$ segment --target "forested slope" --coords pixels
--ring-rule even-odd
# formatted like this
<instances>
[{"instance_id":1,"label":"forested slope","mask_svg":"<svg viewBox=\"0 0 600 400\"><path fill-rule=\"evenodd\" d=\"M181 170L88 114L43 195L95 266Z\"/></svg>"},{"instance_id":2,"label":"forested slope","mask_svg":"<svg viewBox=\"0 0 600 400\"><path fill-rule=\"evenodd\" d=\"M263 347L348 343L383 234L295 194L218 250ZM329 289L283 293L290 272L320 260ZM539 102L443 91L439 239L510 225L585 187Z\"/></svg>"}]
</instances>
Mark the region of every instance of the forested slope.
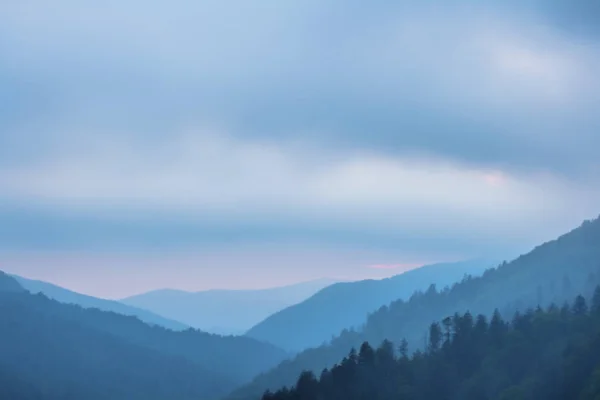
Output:
<instances>
[{"instance_id":1,"label":"forested slope","mask_svg":"<svg viewBox=\"0 0 600 400\"><path fill-rule=\"evenodd\" d=\"M12 277L1 273L0 281L0 327L0 379L12 383L1 390L5 392L27 393L26 399L38 394L44 399L168 399L210 399L222 396L260 371L276 364L285 357L285 353L273 346L246 338L222 337L192 330L177 332L155 326L148 325L133 317L60 303L41 294L33 295L21 288Z\"/></svg>"},{"instance_id":2,"label":"forested slope","mask_svg":"<svg viewBox=\"0 0 600 400\"><path fill-rule=\"evenodd\" d=\"M266 389L273 389L294 383L303 369L318 372L326 367L330 367L344 357L352 347L358 348L363 342L380 343L385 339L398 341L404 338L414 346L423 346L426 333L429 325L457 312L490 315L496 307L504 314L540 304L544 306L556 301L557 305L577 294L590 292L599 281L600 273L600 219L584 223L579 227L555 240L544 244L511 262L485 272L482 277L465 279L449 288L438 289L431 286L427 291L415 293L408 301L396 301L372 314L367 318L364 326L357 331L345 330L328 345L302 352L292 360L284 362L272 370L259 376L250 384L236 390L229 398L236 399L257 399Z\"/></svg>"},{"instance_id":3,"label":"forested slope","mask_svg":"<svg viewBox=\"0 0 600 400\"><path fill-rule=\"evenodd\" d=\"M353 282L343 282L328 286L306 300L274 314L250 330L247 335L254 338L272 343L282 348L292 351L299 351L312 347L316 347L328 341L345 328L362 325L367 314L396 299L407 299L415 290L424 290L432 283L443 286L459 281L466 274L479 275L494 264L480 259L453 263L443 263L424 266L383 280L365 280Z\"/></svg>"},{"instance_id":4,"label":"forested slope","mask_svg":"<svg viewBox=\"0 0 600 400\"><path fill-rule=\"evenodd\" d=\"M578 296L572 304L561 307L552 304L546 311L539 308L516 314L509 319L503 319L499 312L495 312L490 321L485 315L457 314L430 325L426 349L410 356L405 342L401 342L398 355L392 343L387 341L375 350L365 341L357 352L353 350L338 364L331 369L322 371L318 380L312 372L303 372L293 388L265 394L262 400L332 400L336 399L355 400L480 400L563 400L567 399L594 400L600 398L600 285L592 297L590 310L584 297Z\"/></svg>"}]
</instances>

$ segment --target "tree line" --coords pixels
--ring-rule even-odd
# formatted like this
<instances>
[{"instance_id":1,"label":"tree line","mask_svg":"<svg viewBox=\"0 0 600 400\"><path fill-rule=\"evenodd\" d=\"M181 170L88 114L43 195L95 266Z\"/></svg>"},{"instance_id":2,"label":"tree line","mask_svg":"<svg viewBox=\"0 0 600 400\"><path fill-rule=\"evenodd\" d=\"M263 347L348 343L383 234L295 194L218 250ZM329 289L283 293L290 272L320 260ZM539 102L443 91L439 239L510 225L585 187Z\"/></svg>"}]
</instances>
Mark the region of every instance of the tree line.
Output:
<instances>
[{"instance_id":1,"label":"tree line","mask_svg":"<svg viewBox=\"0 0 600 400\"><path fill-rule=\"evenodd\" d=\"M415 351L411 352L407 340L401 339L396 347L386 339L375 349L365 341L356 352L354 348L343 360L329 369L324 369L318 378L310 371L302 372L294 386L273 392L267 391L261 400L487 400L563 399L600 400L600 285L588 300L579 294L570 304L566 302L560 306L553 304L544 309L540 307L516 313L508 320L503 318L497 309L490 318L483 315L474 316L470 313L455 314L430 325L424 346L417 346Z\"/></svg>"},{"instance_id":2,"label":"tree line","mask_svg":"<svg viewBox=\"0 0 600 400\"><path fill-rule=\"evenodd\" d=\"M363 326L344 330L320 347L303 351L290 360L283 362L275 368L256 377L252 382L237 389L228 396L226 400L250 400L259 398L265 391L293 385L302 371L309 370L317 373L332 366L346 356L352 347L359 348L363 342L378 344L387 339L397 341L404 337L410 343L412 351L426 348L426 333L432 321L441 321L457 312L463 315L467 310L473 315L483 314L490 319L497 308L502 316L510 317L517 311L523 312L530 307L540 306L545 309L553 303L561 305L566 301L571 301L579 293L589 298L600 281L600 218L592 221L586 221L579 227L551 241L538 246L531 251L509 262L505 262L477 277L466 276L463 280L448 287L437 288L433 285L427 290L415 292L410 298L397 300L371 313Z\"/></svg>"}]
</instances>

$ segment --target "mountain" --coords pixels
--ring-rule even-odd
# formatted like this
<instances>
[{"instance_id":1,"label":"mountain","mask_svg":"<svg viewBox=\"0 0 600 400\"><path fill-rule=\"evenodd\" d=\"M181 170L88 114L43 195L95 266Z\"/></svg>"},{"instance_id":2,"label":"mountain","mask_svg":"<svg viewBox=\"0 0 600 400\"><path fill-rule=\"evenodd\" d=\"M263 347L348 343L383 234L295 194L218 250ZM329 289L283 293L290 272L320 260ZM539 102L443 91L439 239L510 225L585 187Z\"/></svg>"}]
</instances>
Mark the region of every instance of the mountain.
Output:
<instances>
[{"instance_id":1,"label":"mountain","mask_svg":"<svg viewBox=\"0 0 600 400\"><path fill-rule=\"evenodd\" d=\"M401 343L399 358L395 353L394 345L388 341L375 350L367 341L361 345L359 352L352 351L331 370L324 370L318 379L312 372L302 372L293 388L265 394L261 400L285 400L308 399L333 400L394 399L433 400L485 399L554 400L572 399L591 400L600 398L600 285L591 299L591 308L583 296L577 296L573 303L560 308L555 306L546 310L538 309L515 315L509 322L496 312L490 320L484 315L458 314L430 325L426 351L410 356L406 350L406 343Z\"/></svg>"},{"instance_id":2,"label":"mountain","mask_svg":"<svg viewBox=\"0 0 600 400\"><path fill-rule=\"evenodd\" d=\"M421 348L427 337L427 330L432 322L444 320L448 316L469 311L474 314L491 315L496 307L504 315L510 316L516 311L539 305L545 306L551 303L561 304L578 293L590 293L600 281L600 219L584 222L581 226L555 240L546 243L508 263L504 262L496 268L488 270L480 277L468 277L451 287L439 291L433 285L424 292L417 292L407 300L398 300L370 315L362 328L356 331L344 330L327 345L305 351L268 372L258 376L251 383L240 388L230 395L230 399L258 399L266 389L274 389L293 384L302 371L321 372L325 367L330 367L347 355L351 348L357 348L364 342L378 344L387 339L397 343L405 338L414 350Z\"/></svg>"},{"instance_id":3,"label":"mountain","mask_svg":"<svg viewBox=\"0 0 600 400\"><path fill-rule=\"evenodd\" d=\"M32 383L28 383L17 377L16 378L12 372L0 369L0 399L36 400L40 400L43 399L42 395L38 389Z\"/></svg>"},{"instance_id":4,"label":"mountain","mask_svg":"<svg viewBox=\"0 0 600 400\"><path fill-rule=\"evenodd\" d=\"M366 315L389 303L394 300L409 297L415 290L425 290L432 282L442 287L458 281L466 274L478 275L494 264L479 260L452 263L443 263L421 267L386 279L336 283L321 290L301 303L291 306L272 315L248 331L248 336L271 343L290 351L299 351L320 345L329 340L344 328L359 327L365 320Z\"/></svg>"},{"instance_id":5,"label":"mountain","mask_svg":"<svg viewBox=\"0 0 600 400\"><path fill-rule=\"evenodd\" d=\"M124 304L117 301L102 299L82 294L42 281L29 279L14 275L12 275L21 286L26 290L34 294L41 293L50 298L62 303L75 304L85 308L96 308L103 311L109 311L129 316L134 316L149 324L157 325L174 330L182 330L190 328L187 325L167 318L162 317L146 310Z\"/></svg>"},{"instance_id":6,"label":"mountain","mask_svg":"<svg viewBox=\"0 0 600 400\"><path fill-rule=\"evenodd\" d=\"M286 353L274 346L243 337L222 337L190 329L179 332L145 324L137 318L76 305L60 303L41 294L32 294L24 290L13 290L19 282L3 273L0 277L0 288L9 288L0 292L0 318L2 325L0 332L0 380L8 382L10 387L3 387L0 393L30 393L25 398L54 399L58 398L87 399L212 399L224 395L233 388L247 381L253 376L277 364L286 357Z\"/></svg>"},{"instance_id":7,"label":"mountain","mask_svg":"<svg viewBox=\"0 0 600 400\"><path fill-rule=\"evenodd\" d=\"M49 299L42 295L33 295L23 291L0 291L0 316L2 323L0 334L0 378L2 385L0 392L12 399L79 399L160 399L167 398L196 399L207 394L215 397L236 382L188 360L136 345L123 338L116 337L91 327L79 318L78 314L85 314L90 312L77 306L65 305ZM17 284L13 278L3 274L0 287ZM109 318L118 314L105 313Z\"/></svg>"},{"instance_id":8,"label":"mountain","mask_svg":"<svg viewBox=\"0 0 600 400\"><path fill-rule=\"evenodd\" d=\"M126 298L120 301L125 304L148 310L165 317L180 321L196 328L209 332L223 334L235 334L244 333L251 327L273 313L305 299L324 287L330 285L333 281L326 279L317 280L288 286L259 290L214 290L195 292L190 292L166 289L154 291Z\"/></svg>"},{"instance_id":9,"label":"mountain","mask_svg":"<svg viewBox=\"0 0 600 400\"><path fill-rule=\"evenodd\" d=\"M13 278L2 271L0 271L0 292L5 293L14 293L25 292L25 289Z\"/></svg>"}]
</instances>

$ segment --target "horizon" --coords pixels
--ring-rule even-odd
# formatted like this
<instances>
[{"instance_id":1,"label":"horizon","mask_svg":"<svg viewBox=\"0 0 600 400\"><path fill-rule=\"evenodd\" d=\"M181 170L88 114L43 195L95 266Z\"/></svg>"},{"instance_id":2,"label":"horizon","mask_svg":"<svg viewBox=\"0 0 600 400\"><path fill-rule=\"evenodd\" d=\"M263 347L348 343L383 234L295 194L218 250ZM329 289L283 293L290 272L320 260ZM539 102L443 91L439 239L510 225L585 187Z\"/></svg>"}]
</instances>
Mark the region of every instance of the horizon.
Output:
<instances>
[{"instance_id":1,"label":"horizon","mask_svg":"<svg viewBox=\"0 0 600 400\"><path fill-rule=\"evenodd\" d=\"M305 280L276 284L269 286L247 287L242 286L234 288L217 287L213 288L195 289L185 289L174 287L160 287L147 289L137 292L108 296L86 292L75 287L68 286L62 283L36 277L27 276L13 272L5 268L7 266L0 265L0 271L12 276L16 276L28 280L46 283L80 294L106 300L119 301L154 292L166 292L170 291L191 294L213 292L242 292L265 291L281 289L324 282L329 283L325 287L340 283L348 283L372 280L383 280L396 277L410 271L416 270L425 267L434 266L440 264L451 264L466 262L482 262L482 267L489 268L496 268L503 261L511 261L518 256L514 255L515 256L504 259L487 259L481 258L477 259L449 260L423 264L377 264L367 267L384 275L369 275L357 278L327 277L321 277Z\"/></svg>"},{"instance_id":2,"label":"horizon","mask_svg":"<svg viewBox=\"0 0 600 400\"><path fill-rule=\"evenodd\" d=\"M12 272L4 266L0 266L0 270L11 276L15 276L29 280L46 283L80 294L107 300L119 301L140 295L156 292L170 291L179 292L190 294L212 292L241 292L264 291L289 288L297 286L308 285L323 282L329 282L327 286L339 283L348 283L366 280L380 280L390 278L428 265L421 265L411 266L403 269L404 266L394 266L394 268L384 268L388 274L381 276L368 276L356 279L329 277L323 277L287 283L282 283L270 286L246 287L242 286L235 288L228 288L220 287L201 289L196 290L192 289L184 289L172 287L163 287L153 288L139 292L135 292L124 295L112 296L108 297L92 293L88 293L73 287L67 286L62 283L36 277L28 276Z\"/></svg>"}]
</instances>

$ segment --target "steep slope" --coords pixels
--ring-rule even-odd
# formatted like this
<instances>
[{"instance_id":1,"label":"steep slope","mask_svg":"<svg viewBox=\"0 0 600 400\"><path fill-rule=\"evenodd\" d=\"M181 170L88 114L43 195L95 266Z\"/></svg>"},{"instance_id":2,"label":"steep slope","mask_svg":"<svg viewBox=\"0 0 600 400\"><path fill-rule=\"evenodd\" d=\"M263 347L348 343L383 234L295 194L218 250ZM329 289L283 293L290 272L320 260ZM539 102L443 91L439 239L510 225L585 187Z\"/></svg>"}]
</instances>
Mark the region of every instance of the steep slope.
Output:
<instances>
[{"instance_id":1,"label":"steep slope","mask_svg":"<svg viewBox=\"0 0 600 400\"><path fill-rule=\"evenodd\" d=\"M287 350L298 351L321 345L345 328L358 327L363 323L367 314L397 299L405 299L417 290L425 290L432 282L442 287L458 281L466 274L478 275L495 264L479 260L438 264L421 267L387 279L337 283L323 289L304 301L276 313L249 330L247 336L272 343Z\"/></svg>"},{"instance_id":2,"label":"steep slope","mask_svg":"<svg viewBox=\"0 0 600 400\"><path fill-rule=\"evenodd\" d=\"M23 381L38 385L43 394L50 386L56 398L99 398L212 398L223 394L283 360L287 354L273 346L243 337L223 337L193 330L177 332L160 327L147 325L136 318L92 308L87 309L74 305L60 303L41 294L33 295L27 292L11 290L0 292L0 319L2 323L0 331L0 371L6 371ZM2 275L0 286L13 288L16 281L7 275Z\"/></svg>"},{"instance_id":3,"label":"steep slope","mask_svg":"<svg viewBox=\"0 0 600 400\"><path fill-rule=\"evenodd\" d=\"M358 353L352 352L330 371L324 370L318 379L313 373L302 373L295 387L264 395L263 400L319 399L323 400L402 399L424 400L443 399L453 400L466 399L485 399L556 400L571 399L592 400L600 397L600 286L598 286L588 306L584 297L578 296L573 303L562 308L552 307L547 310L537 309L515 316L510 322L496 313L489 322L485 315L456 314L441 324L437 322L431 325L427 350L411 357L403 351L397 358L392 342L385 342L377 350L363 342Z\"/></svg>"},{"instance_id":4,"label":"steep slope","mask_svg":"<svg viewBox=\"0 0 600 400\"><path fill-rule=\"evenodd\" d=\"M26 382L9 371L0 369L0 399L30 400L43 400L43 397L39 390L35 385L30 382Z\"/></svg>"},{"instance_id":5,"label":"steep slope","mask_svg":"<svg viewBox=\"0 0 600 400\"><path fill-rule=\"evenodd\" d=\"M11 384L16 383L15 378L29 383L15 390L21 391L25 386L40 394L40 398L51 399L65 398L82 399L164 399L171 398L184 399L213 398L226 392L235 382L205 369L191 361L132 344L127 340L108 335L72 320L56 316L48 317L43 307L32 306L31 302L50 301L25 294L0 295L0 314L3 325L0 331L0 368L12 374Z\"/></svg>"},{"instance_id":6,"label":"steep slope","mask_svg":"<svg viewBox=\"0 0 600 400\"><path fill-rule=\"evenodd\" d=\"M5 293L14 293L25 292L25 289L19 284L17 280L3 272L4 271L0 271L0 292Z\"/></svg>"},{"instance_id":7,"label":"steep slope","mask_svg":"<svg viewBox=\"0 0 600 400\"><path fill-rule=\"evenodd\" d=\"M305 299L324 287L330 285L334 281L323 279L289 286L260 290L217 290L203 291L194 293L176 290L158 290L123 299L122 303L151 311L159 315L177 320L204 331L223 334L240 334L245 332L251 327L273 313Z\"/></svg>"},{"instance_id":8,"label":"steep slope","mask_svg":"<svg viewBox=\"0 0 600 400\"><path fill-rule=\"evenodd\" d=\"M190 327L179 322L165 318L143 309L123 304L117 301L102 299L82 294L42 281L29 279L14 275L12 275L24 289L34 294L41 293L50 298L62 303L75 304L85 308L96 308L103 311L109 311L129 316L134 316L149 324L157 325L174 330L183 330Z\"/></svg>"},{"instance_id":9,"label":"steep slope","mask_svg":"<svg viewBox=\"0 0 600 400\"><path fill-rule=\"evenodd\" d=\"M584 222L580 227L557 239L542 245L509 263L504 263L496 269L487 270L482 277L465 279L451 288L439 292L432 286L424 293L416 293L407 301L396 301L370 315L364 327L358 331L344 331L328 345L302 352L292 360L284 362L272 370L259 376L250 384L235 391L229 398L242 399L257 399L267 389L275 389L294 383L303 370L320 372L324 367L330 367L345 356L352 347L358 348L363 341L379 345L385 338L398 343L404 337L414 347L424 343L428 327L432 322L442 320L451 314L467 312L488 315L497 307L505 316L518 309L555 302L559 304L579 293L589 293L600 280L600 219Z\"/></svg>"},{"instance_id":10,"label":"steep slope","mask_svg":"<svg viewBox=\"0 0 600 400\"><path fill-rule=\"evenodd\" d=\"M79 308L58 303L41 295L33 295L23 290L13 290L20 285L13 278L2 273L0 277L0 317L2 324L0 331L0 394L2 398L21 399L51 399L64 398L107 399L156 399L175 398L184 399L213 398L223 393L235 382L183 358L172 356L141 346L94 329L74 318L70 312Z\"/></svg>"}]
</instances>

